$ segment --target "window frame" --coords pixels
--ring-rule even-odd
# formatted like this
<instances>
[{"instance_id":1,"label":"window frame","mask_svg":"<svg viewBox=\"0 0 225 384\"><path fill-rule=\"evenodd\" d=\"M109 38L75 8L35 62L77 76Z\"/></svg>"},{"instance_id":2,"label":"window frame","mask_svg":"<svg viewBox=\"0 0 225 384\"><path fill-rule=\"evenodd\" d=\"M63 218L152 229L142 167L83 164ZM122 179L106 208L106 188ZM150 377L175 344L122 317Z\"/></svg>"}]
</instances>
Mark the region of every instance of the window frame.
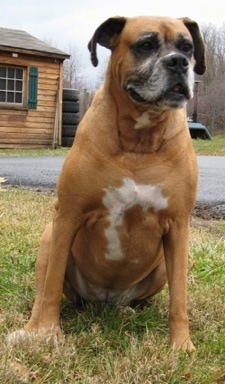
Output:
<instances>
[{"instance_id":1,"label":"window frame","mask_svg":"<svg viewBox=\"0 0 225 384\"><path fill-rule=\"evenodd\" d=\"M16 65L11 65L3 63L0 63L0 67L2 68L6 68L6 75L7 76L3 77L0 76L0 80L5 78L6 82L6 86L5 89L0 89L0 91L5 91L7 97L7 92L13 92L15 95L16 91L15 86L13 90L9 90L8 85L10 80L14 80L14 84L17 81L21 81L21 79L16 77L10 78L8 75L9 69L14 69L14 70L18 69L22 70L22 90L21 92L17 91L22 94L22 102L20 103L15 102L15 101L11 102L5 101L0 101L0 108L13 109L27 109L28 99L27 91L28 85L28 67L24 66Z\"/></svg>"}]
</instances>

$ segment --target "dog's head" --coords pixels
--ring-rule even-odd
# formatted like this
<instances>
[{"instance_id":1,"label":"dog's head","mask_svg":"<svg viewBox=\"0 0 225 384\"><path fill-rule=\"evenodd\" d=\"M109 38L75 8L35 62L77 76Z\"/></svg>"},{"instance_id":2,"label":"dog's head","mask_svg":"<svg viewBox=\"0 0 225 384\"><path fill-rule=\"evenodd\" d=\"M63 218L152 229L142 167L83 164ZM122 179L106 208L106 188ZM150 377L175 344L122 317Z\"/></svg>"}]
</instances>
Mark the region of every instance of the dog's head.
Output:
<instances>
[{"instance_id":1,"label":"dog's head","mask_svg":"<svg viewBox=\"0 0 225 384\"><path fill-rule=\"evenodd\" d=\"M139 105L151 106L153 105L164 109L171 108L180 108L193 96L194 72L201 75L205 72L205 53L204 44L197 23L187 18L180 19L176 19L161 17L139 17L133 18L115 17L107 20L98 27L88 45L91 55L91 59L94 66L97 66L98 62L96 51L97 43L111 50L112 52L110 64L110 69L115 81L119 82L120 88L129 95L130 99L135 103Z\"/></svg>"}]
</instances>

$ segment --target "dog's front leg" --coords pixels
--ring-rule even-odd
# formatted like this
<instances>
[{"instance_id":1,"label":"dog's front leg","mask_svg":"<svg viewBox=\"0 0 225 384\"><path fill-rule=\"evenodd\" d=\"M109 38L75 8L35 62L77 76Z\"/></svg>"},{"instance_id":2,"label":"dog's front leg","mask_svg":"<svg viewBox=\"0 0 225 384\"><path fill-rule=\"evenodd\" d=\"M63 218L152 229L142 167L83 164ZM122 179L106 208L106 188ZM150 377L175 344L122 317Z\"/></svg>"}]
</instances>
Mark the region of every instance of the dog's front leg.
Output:
<instances>
[{"instance_id":1,"label":"dog's front leg","mask_svg":"<svg viewBox=\"0 0 225 384\"><path fill-rule=\"evenodd\" d=\"M52 227L51 237L49 241L49 253L46 267L40 271L36 269L36 273L45 273L45 276L40 276L37 278L36 297L31 318L25 329L34 332L50 332L60 337L61 333L59 322L60 306L60 301L62 297L63 289L63 284L68 255L79 225L73 210L72 209L72 214L67 212L62 212L59 208L56 212Z\"/></svg>"},{"instance_id":2,"label":"dog's front leg","mask_svg":"<svg viewBox=\"0 0 225 384\"><path fill-rule=\"evenodd\" d=\"M173 222L169 232L164 239L164 249L167 271L170 300L169 316L170 336L170 341L172 349L182 349L187 352L191 352L195 350L195 348L190 338L189 331L189 324L187 312L187 273L188 251L188 245L189 229L188 222L186 223Z\"/></svg>"},{"instance_id":3,"label":"dog's front leg","mask_svg":"<svg viewBox=\"0 0 225 384\"><path fill-rule=\"evenodd\" d=\"M38 329L42 331L52 331L60 334L59 318L60 312L60 303L63 292L63 284L68 255L77 229L74 220L70 220L68 216L63 217L57 214L53 223L51 246L50 247L49 259L42 300Z\"/></svg>"}]
</instances>

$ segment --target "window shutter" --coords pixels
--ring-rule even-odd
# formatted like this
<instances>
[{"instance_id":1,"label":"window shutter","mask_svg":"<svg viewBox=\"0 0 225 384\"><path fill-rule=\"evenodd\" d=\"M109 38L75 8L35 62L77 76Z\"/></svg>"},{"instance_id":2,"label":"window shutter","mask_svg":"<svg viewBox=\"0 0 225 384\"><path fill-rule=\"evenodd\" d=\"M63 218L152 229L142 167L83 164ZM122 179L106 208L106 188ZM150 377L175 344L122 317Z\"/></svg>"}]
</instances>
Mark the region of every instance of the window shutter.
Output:
<instances>
[{"instance_id":1,"label":"window shutter","mask_svg":"<svg viewBox=\"0 0 225 384\"><path fill-rule=\"evenodd\" d=\"M29 70L29 81L28 100L28 108L31 109L36 109L37 107L37 93L38 75L38 68L36 67L30 67Z\"/></svg>"}]
</instances>

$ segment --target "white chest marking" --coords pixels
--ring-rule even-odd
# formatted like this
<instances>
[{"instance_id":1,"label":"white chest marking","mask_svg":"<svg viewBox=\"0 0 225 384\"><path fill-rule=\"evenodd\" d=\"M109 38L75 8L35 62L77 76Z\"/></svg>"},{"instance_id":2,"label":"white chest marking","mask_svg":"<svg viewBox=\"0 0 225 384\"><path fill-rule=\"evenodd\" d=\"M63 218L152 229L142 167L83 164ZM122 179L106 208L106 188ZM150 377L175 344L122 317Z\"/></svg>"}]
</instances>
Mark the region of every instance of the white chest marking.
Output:
<instances>
[{"instance_id":1,"label":"white chest marking","mask_svg":"<svg viewBox=\"0 0 225 384\"><path fill-rule=\"evenodd\" d=\"M122 225L124 213L133 206L140 205L145 212L149 208L153 208L156 212L166 208L168 204L168 199L163 196L161 186L155 185L145 185L137 184L131 179L125 178L121 187L117 188L111 188L105 189L105 195L102 202L109 212L108 221L109 219L109 225L105 232L108 243L108 250L105 256L107 260L113 260L115 261L122 260L124 257L121 247L120 241L117 230L118 226Z\"/></svg>"},{"instance_id":2,"label":"white chest marking","mask_svg":"<svg viewBox=\"0 0 225 384\"><path fill-rule=\"evenodd\" d=\"M149 123L150 121L149 114L146 110L146 112L142 112L144 113L136 119L135 129L139 129L147 126Z\"/></svg>"}]
</instances>

